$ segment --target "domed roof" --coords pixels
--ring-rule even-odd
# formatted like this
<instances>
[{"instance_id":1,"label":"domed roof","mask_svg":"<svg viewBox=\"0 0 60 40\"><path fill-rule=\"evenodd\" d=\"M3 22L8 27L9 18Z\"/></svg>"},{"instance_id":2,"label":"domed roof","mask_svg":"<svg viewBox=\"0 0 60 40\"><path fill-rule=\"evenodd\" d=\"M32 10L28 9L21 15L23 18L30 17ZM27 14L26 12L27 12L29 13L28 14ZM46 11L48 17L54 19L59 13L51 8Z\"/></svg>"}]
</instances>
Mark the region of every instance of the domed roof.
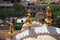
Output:
<instances>
[{"instance_id":1,"label":"domed roof","mask_svg":"<svg viewBox=\"0 0 60 40\"><path fill-rule=\"evenodd\" d=\"M37 37L37 34L39 36L40 35L41 38L41 35L45 35L48 34L48 35L57 35L58 36L60 34L60 28L56 28L56 27L47 27L47 26L46 27L36 27L31 29L28 29L20 33L17 35L14 38L13 40L21 40L21 39L29 38L29 37L35 37L36 36ZM51 38L52 36L46 36L47 38L50 37ZM44 38L45 36L42 36ZM52 40L52 39L51 40Z\"/></svg>"}]
</instances>

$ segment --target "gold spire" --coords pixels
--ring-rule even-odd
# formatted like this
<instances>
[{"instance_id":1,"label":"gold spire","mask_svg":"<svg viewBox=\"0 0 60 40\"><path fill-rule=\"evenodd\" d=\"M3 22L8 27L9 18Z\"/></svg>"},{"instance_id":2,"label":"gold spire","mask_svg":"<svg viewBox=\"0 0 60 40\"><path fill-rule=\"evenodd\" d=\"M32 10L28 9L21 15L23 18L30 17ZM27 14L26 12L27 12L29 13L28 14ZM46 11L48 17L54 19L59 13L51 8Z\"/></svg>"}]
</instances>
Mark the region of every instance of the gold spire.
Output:
<instances>
[{"instance_id":1,"label":"gold spire","mask_svg":"<svg viewBox=\"0 0 60 40\"><path fill-rule=\"evenodd\" d=\"M11 39L14 37L15 33L14 34L14 29L13 25L12 20L10 20L10 24L9 31L10 29L9 34L9 35Z\"/></svg>"},{"instance_id":2,"label":"gold spire","mask_svg":"<svg viewBox=\"0 0 60 40\"><path fill-rule=\"evenodd\" d=\"M28 12L28 16L31 16L30 11L29 9Z\"/></svg>"},{"instance_id":3,"label":"gold spire","mask_svg":"<svg viewBox=\"0 0 60 40\"><path fill-rule=\"evenodd\" d=\"M28 11L28 15L27 19L28 23L27 26L28 24L29 30L32 26L32 21L31 23L32 20L30 12L30 8Z\"/></svg>"},{"instance_id":4,"label":"gold spire","mask_svg":"<svg viewBox=\"0 0 60 40\"><path fill-rule=\"evenodd\" d=\"M49 15L51 18L51 10L49 2L48 4L46 14L47 18Z\"/></svg>"},{"instance_id":5,"label":"gold spire","mask_svg":"<svg viewBox=\"0 0 60 40\"><path fill-rule=\"evenodd\" d=\"M51 11L50 4L48 3L46 14L46 18L45 21L48 26L51 26L52 23L51 14L52 16Z\"/></svg>"}]
</instances>

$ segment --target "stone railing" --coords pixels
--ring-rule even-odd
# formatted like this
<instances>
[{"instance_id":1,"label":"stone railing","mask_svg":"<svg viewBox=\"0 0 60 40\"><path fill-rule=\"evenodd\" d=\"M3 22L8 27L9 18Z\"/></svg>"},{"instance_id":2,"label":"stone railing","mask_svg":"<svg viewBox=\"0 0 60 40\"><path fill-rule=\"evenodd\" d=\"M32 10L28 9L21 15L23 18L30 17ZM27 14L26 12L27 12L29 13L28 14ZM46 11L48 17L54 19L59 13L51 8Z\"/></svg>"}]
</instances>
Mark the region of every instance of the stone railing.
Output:
<instances>
[{"instance_id":1,"label":"stone railing","mask_svg":"<svg viewBox=\"0 0 60 40\"><path fill-rule=\"evenodd\" d=\"M60 33L60 28L52 27L34 27L36 28L29 29L22 32L17 35L12 39L15 40L20 40L25 38L29 36L32 36L40 34L50 34L59 35Z\"/></svg>"}]
</instances>

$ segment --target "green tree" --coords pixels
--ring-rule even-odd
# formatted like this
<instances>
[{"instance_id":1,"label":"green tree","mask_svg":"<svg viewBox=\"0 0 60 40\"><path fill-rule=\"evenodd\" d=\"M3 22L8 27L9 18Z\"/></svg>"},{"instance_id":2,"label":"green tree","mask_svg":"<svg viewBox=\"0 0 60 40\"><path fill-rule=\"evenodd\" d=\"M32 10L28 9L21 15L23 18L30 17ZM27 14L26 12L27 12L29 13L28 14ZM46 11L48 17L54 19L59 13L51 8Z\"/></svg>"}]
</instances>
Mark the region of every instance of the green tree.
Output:
<instances>
[{"instance_id":1,"label":"green tree","mask_svg":"<svg viewBox=\"0 0 60 40\"><path fill-rule=\"evenodd\" d=\"M58 6L51 6L51 10L52 8L51 12L52 11L53 23L52 25L58 27L60 27L60 22L59 19L60 21L59 15L60 17L60 8L59 10L60 7Z\"/></svg>"},{"instance_id":2,"label":"green tree","mask_svg":"<svg viewBox=\"0 0 60 40\"><path fill-rule=\"evenodd\" d=\"M56 22L56 26L60 28L60 18L57 18Z\"/></svg>"},{"instance_id":3,"label":"green tree","mask_svg":"<svg viewBox=\"0 0 60 40\"><path fill-rule=\"evenodd\" d=\"M19 1L15 0L13 6L13 7L15 10L16 15L19 16L19 15L22 16L23 16L23 13L25 9L25 7L19 3L17 2ZM18 14L18 13L19 13L20 14Z\"/></svg>"}]
</instances>

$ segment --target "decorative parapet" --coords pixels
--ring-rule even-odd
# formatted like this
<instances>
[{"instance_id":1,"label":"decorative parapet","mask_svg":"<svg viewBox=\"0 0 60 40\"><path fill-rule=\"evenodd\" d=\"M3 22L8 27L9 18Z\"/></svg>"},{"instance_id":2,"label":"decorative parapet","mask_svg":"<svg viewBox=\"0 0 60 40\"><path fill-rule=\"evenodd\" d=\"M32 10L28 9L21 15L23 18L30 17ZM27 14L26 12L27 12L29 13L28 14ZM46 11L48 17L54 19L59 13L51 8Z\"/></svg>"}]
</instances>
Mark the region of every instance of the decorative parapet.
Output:
<instances>
[{"instance_id":1,"label":"decorative parapet","mask_svg":"<svg viewBox=\"0 0 60 40\"><path fill-rule=\"evenodd\" d=\"M19 40L30 37L30 36L41 35L52 35L50 36L55 35L59 38L58 34L59 36L60 34L60 28L52 27L34 27L36 28L29 29L22 32L17 35L12 39L15 40Z\"/></svg>"}]
</instances>

